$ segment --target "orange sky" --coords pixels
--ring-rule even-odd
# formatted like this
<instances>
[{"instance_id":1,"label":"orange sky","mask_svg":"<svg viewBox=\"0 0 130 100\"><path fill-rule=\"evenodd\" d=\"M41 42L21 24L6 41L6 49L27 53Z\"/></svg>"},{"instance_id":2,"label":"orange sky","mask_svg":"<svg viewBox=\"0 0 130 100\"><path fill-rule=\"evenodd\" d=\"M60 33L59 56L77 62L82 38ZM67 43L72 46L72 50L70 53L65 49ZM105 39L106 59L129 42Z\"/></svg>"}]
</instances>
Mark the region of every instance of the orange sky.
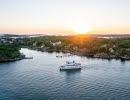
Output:
<instances>
[{"instance_id":1,"label":"orange sky","mask_svg":"<svg viewBox=\"0 0 130 100\"><path fill-rule=\"evenodd\" d=\"M80 33L78 34L87 33L130 33L130 12L129 14L130 8L130 0L79 0L4 0L0 2L0 32L5 32L26 33Z\"/></svg>"}]
</instances>

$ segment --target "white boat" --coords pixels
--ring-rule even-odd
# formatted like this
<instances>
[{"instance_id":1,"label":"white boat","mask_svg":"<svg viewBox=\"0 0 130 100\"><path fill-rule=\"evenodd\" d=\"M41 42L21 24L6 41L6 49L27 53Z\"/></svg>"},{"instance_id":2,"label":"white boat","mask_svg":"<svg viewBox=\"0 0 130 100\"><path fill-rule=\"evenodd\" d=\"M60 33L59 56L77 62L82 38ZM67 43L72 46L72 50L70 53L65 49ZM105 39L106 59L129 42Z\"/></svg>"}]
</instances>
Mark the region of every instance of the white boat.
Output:
<instances>
[{"instance_id":1,"label":"white boat","mask_svg":"<svg viewBox=\"0 0 130 100\"><path fill-rule=\"evenodd\" d=\"M60 66L60 70L73 69L81 69L81 64L79 63L74 62L76 61L69 62L71 61L66 61L66 64L62 66Z\"/></svg>"}]
</instances>

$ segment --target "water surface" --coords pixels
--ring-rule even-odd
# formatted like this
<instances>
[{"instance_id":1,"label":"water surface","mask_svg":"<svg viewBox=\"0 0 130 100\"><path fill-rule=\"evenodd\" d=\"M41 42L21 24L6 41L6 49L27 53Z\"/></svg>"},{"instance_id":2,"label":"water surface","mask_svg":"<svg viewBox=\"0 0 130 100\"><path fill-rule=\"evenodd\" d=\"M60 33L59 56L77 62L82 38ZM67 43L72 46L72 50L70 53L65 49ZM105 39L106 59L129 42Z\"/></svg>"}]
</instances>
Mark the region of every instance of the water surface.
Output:
<instances>
[{"instance_id":1,"label":"water surface","mask_svg":"<svg viewBox=\"0 0 130 100\"><path fill-rule=\"evenodd\" d=\"M120 60L107 60L82 57L74 55L69 57L58 58L55 56L59 55L63 55L66 56L65 54L59 53L52 53L33 51L35 50L22 49L21 52L22 52L28 56L32 56L35 58L33 59L26 59L14 62L2 63L0 63L0 100L130 100L130 61L121 62ZM83 68L81 69L83 70L69 71L59 71L59 66L63 65L67 60L74 60L77 62L82 63Z\"/></svg>"}]
</instances>

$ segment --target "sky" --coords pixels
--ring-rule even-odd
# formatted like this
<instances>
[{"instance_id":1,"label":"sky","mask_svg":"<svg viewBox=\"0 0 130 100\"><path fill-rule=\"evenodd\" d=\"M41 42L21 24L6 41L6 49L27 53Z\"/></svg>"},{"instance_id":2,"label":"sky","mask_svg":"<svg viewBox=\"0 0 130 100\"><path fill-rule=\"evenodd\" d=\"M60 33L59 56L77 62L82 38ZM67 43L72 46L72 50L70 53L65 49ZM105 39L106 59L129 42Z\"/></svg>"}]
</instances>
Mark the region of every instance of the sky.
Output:
<instances>
[{"instance_id":1,"label":"sky","mask_svg":"<svg viewBox=\"0 0 130 100\"><path fill-rule=\"evenodd\" d=\"M85 32L90 33L94 32L97 33L130 33L130 0L0 0L0 32L6 32L27 33L68 33L66 32L74 33L72 32L83 33Z\"/></svg>"}]
</instances>

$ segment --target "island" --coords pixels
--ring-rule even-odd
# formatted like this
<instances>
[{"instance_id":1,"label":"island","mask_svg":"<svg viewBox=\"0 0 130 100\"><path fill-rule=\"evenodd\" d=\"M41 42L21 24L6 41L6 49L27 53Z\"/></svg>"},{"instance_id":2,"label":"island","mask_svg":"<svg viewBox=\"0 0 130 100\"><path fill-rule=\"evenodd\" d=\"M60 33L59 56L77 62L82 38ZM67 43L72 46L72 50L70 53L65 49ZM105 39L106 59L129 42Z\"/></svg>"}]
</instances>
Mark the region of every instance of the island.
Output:
<instances>
[{"instance_id":1,"label":"island","mask_svg":"<svg viewBox=\"0 0 130 100\"><path fill-rule=\"evenodd\" d=\"M25 55L24 55L19 52L20 48L27 48L36 50L44 52L59 52L70 53L70 54L83 56L96 58L109 59L125 59L129 60L130 58L130 37L115 36L115 35L111 37L108 36L108 37L93 35L71 35L67 36L46 36L28 37L19 37L15 38L9 37L1 37L0 40L0 62L5 61L12 61L19 60L25 58Z\"/></svg>"},{"instance_id":2,"label":"island","mask_svg":"<svg viewBox=\"0 0 130 100\"><path fill-rule=\"evenodd\" d=\"M18 42L20 43L16 45L21 45L21 46L36 50L44 52L61 52L74 54L84 56L96 58L111 59L115 58L118 59L126 58L130 58L130 37L118 36L108 37L104 37L92 35L75 35L73 36L45 36L35 37L23 38L22 42Z\"/></svg>"}]
</instances>

